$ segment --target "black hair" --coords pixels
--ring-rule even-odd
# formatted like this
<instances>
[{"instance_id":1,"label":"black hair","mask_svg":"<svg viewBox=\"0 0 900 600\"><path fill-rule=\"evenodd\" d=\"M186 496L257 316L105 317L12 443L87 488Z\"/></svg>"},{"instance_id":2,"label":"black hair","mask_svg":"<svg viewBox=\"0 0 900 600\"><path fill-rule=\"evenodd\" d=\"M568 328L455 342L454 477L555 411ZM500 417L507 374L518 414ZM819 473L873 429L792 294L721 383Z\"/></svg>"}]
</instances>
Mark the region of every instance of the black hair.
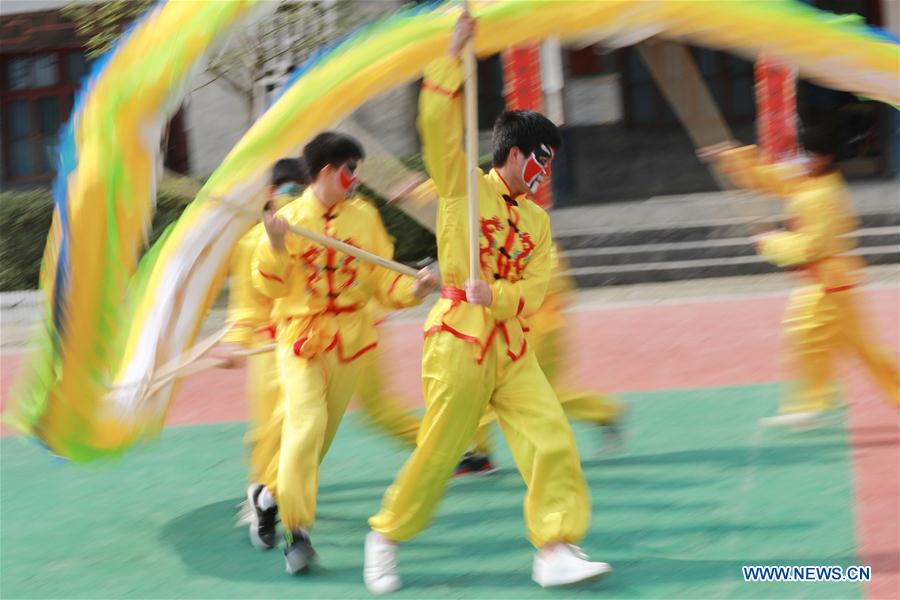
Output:
<instances>
[{"instance_id":1,"label":"black hair","mask_svg":"<svg viewBox=\"0 0 900 600\"><path fill-rule=\"evenodd\" d=\"M277 161L272 169L271 180L271 184L276 187L289 182L294 182L300 185L304 185L308 184L308 176L303 165L299 159L289 158L284 158Z\"/></svg>"},{"instance_id":2,"label":"black hair","mask_svg":"<svg viewBox=\"0 0 900 600\"><path fill-rule=\"evenodd\" d=\"M319 172L327 165L336 166L351 160L361 160L366 157L362 146L356 139L346 134L335 132L323 132L310 141L303 149L303 158L306 164L310 178L313 182L317 177Z\"/></svg>"},{"instance_id":3,"label":"black hair","mask_svg":"<svg viewBox=\"0 0 900 600\"><path fill-rule=\"evenodd\" d=\"M532 111L515 110L502 112L496 120L493 129L492 141L493 147L493 165L498 167L505 164L512 147L517 147L526 155L532 153L542 144L549 146L555 151L561 147L562 139L556 125L542 114Z\"/></svg>"},{"instance_id":4,"label":"black hair","mask_svg":"<svg viewBox=\"0 0 900 600\"><path fill-rule=\"evenodd\" d=\"M832 162L851 157L855 151L855 147L866 137L865 132L871 129L872 124L867 122L865 115L857 115L852 110L838 109L827 113L814 122L808 122L801 130L799 136L801 144L806 151L813 154L832 157Z\"/></svg>"},{"instance_id":5,"label":"black hair","mask_svg":"<svg viewBox=\"0 0 900 600\"><path fill-rule=\"evenodd\" d=\"M839 128L833 123L823 123L803 128L800 133L801 144L806 151L813 154L836 156L841 143Z\"/></svg>"}]
</instances>

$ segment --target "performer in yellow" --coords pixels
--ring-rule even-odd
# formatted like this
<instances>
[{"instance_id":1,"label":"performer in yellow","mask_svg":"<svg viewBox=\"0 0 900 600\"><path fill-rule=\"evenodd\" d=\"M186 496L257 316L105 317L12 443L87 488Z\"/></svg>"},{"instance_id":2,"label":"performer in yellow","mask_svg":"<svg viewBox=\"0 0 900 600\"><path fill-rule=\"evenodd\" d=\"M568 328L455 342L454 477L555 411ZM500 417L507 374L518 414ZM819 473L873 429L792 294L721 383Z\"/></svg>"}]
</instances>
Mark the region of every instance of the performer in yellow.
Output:
<instances>
[{"instance_id":1,"label":"performer in yellow","mask_svg":"<svg viewBox=\"0 0 900 600\"><path fill-rule=\"evenodd\" d=\"M528 330L526 336L529 346L533 349L538 363L557 394L566 416L572 420L584 421L603 428L610 444L620 443L621 438L619 427L624 410L622 405L610 396L597 392L585 390L565 390L560 377L566 358L564 339L566 320L563 311L575 286L570 277L565 274L565 264L558 248L553 246L553 271L544 301L537 310L526 318ZM493 451L493 443L491 439L491 427L496 418L494 411L488 408L477 429L473 442L473 450L466 453L456 470L456 476L471 474L487 474L496 470L490 457Z\"/></svg>"},{"instance_id":2,"label":"performer in yellow","mask_svg":"<svg viewBox=\"0 0 900 600\"><path fill-rule=\"evenodd\" d=\"M237 525L248 525L251 543L260 550L272 549L277 543L275 527L278 511L274 496L261 482L277 479L281 434L284 414L278 365L273 352L252 355L246 359L239 357L239 351L271 344L275 339L276 326L270 316L276 302L255 289L252 280L251 259L260 239L265 237L265 226L260 222L239 242L231 261L230 289L228 318L234 325L212 356L228 361L225 368L236 368L246 362L250 413L247 440L250 451L250 481L247 491L247 500L241 506ZM380 345L361 356L356 397L368 421L407 446L414 446L420 421L399 400L387 392L381 371L382 365ZM276 211L298 196L309 180L302 160L283 159L275 164L267 211ZM372 300L371 316L376 326L387 317L387 309L378 309ZM381 319L375 319L376 311L382 313ZM361 197L353 201L365 202Z\"/></svg>"},{"instance_id":3,"label":"performer in yellow","mask_svg":"<svg viewBox=\"0 0 900 600\"><path fill-rule=\"evenodd\" d=\"M761 164L754 146L735 148L731 145L721 145L701 150L701 158L712 158L738 186L766 191L785 199L788 218L788 230L757 236L757 251L773 264L793 270L803 283L793 292L784 321L788 363L797 380L795 387L782 403L780 414L763 420L765 426L806 427L821 424L821 417L838 406L834 381L836 374L832 363L838 350L852 350L858 355L874 379L894 403L900 403L900 375L895 361L888 352L874 344L866 327L853 289L863 280L864 260L850 252L857 244L853 234L858 226L843 179L832 163L839 143L839 132L835 122L806 130L802 141L809 159L805 164Z\"/></svg>"},{"instance_id":4,"label":"performer in yellow","mask_svg":"<svg viewBox=\"0 0 900 600\"><path fill-rule=\"evenodd\" d=\"M234 324L212 355L229 361L227 367L238 367L243 360L235 358L237 351L256 348L272 343L275 338L275 326L270 317L274 301L255 289L251 277L251 263L253 254L260 240L266 237L264 225L259 222L240 240L231 258L229 284L228 321ZM274 352L253 355L246 359L247 375L247 393L250 411L246 440L249 451L249 485L247 489L247 507L256 506L262 491L266 470L276 457L280 439L280 417L276 414L281 408L281 391ZM281 159L274 165L266 211L275 212L299 196L308 179L300 160L294 159ZM271 548L275 543L275 522L277 510L273 505L262 511L245 510L249 522L251 542L258 548Z\"/></svg>"},{"instance_id":5,"label":"performer in yellow","mask_svg":"<svg viewBox=\"0 0 900 600\"><path fill-rule=\"evenodd\" d=\"M419 419L411 412L404 408L402 402L387 391L383 376L384 356L381 344L360 358L360 365L357 380L356 399L363 410L363 414L371 424L381 429L405 445L414 448L420 424ZM376 327L382 324L387 317L387 313L372 302L367 310Z\"/></svg>"},{"instance_id":6,"label":"performer in yellow","mask_svg":"<svg viewBox=\"0 0 900 600\"><path fill-rule=\"evenodd\" d=\"M397 543L411 539L427 526L443 494L448 479L471 440L486 405L492 405L528 488L524 509L529 539L537 549L532 577L542 586L572 583L610 572L608 564L589 562L573 544L585 536L590 518L589 494L570 426L552 389L525 340L522 317L536 310L543 300L551 272L551 235L548 215L525 196L549 173L552 156L562 141L555 126L539 113L516 111L501 114L493 130L494 167L488 174L477 172L480 237L479 260L482 280L468 281L466 159L462 150L463 114L459 91L464 79L459 54L474 28L474 20L463 14L451 39L449 55L427 66L420 101L420 126L425 164L438 189L440 202L437 232L438 258L444 287L426 323L422 373L426 412L418 438L417 447L384 497L382 510L368 521L373 529L366 538L364 580L371 593L385 593L401 587L396 565Z\"/></svg>"},{"instance_id":7,"label":"performer in yellow","mask_svg":"<svg viewBox=\"0 0 900 600\"><path fill-rule=\"evenodd\" d=\"M330 131L317 136L302 151L312 182L300 198L274 215L267 214L264 219L267 237L258 242L251 271L256 289L278 302L271 313L277 329L276 354L284 400L284 413L277 472L263 482L277 503L286 538L285 556L286 570L293 575L306 570L315 555L308 534L314 522L320 461L326 453L356 385L358 359L377 346L376 330L365 308L373 296L386 307L400 308L417 304L436 284L435 276L424 270L418 279L376 267L294 235L286 235L288 224L304 227L389 258L394 250L376 209L367 202L349 199L356 184L355 168L365 155L356 139Z\"/></svg>"},{"instance_id":8,"label":"performer in yellow","mask_svg":"<svg viewBox=\"0 0 900 600\"><path fill-rule=\"evenodd\" d=\"M619 426L624 407L608 395L586 390L566 390L561 382L560 374L566 359L564 351L564 336L567 321L563 313L575 284L566 273L566 264L558 247L554 245L552 249L552 274L544 300L537 311L525 318L528 329L526 336L529 345L534 352L539 365L556 392L568 418L588 422L604 428L609 441L613 446L621 441ZM490 456L493 450L491 435L492 423L497 420L494 411L488 406L473 439L473 449L465 454L458 466L455 475L488 474L496 470ZM416 177L392 194L395 199L415 208L417 215L430 217L437 212L438 193L433 180L422 181L422 177Z\"/></svg>"}]
</instances>

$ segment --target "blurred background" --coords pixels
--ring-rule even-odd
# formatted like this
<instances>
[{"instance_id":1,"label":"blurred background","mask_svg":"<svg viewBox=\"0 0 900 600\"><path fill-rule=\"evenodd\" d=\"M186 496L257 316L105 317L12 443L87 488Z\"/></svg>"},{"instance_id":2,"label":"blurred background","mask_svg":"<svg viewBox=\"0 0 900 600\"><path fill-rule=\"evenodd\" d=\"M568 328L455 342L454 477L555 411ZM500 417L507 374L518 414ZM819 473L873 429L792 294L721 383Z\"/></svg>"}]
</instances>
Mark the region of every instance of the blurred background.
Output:
<instances>
[{"instance_id":1,"label":"blurred background","mask_svg":"<svg viewBox=\"0 0 900 600\"><path fill-rule=\"evenodd\" d=\"M748 144L757 140L756 64L730 54L654 40L611 48L587 37L562 44L556 40L479 61L478 82L482 158L488 153L493 118L507 106L538 106L563 129L564 147L553 163L552 189L538 199L550 210L556 240L578 290L568 300L564 383L614 394L632 407L624 426L627 443L621 454L604 455L596 428L574 425L595 504L590 550L618 570L607 583L577 592L584 597L712 598L741 597L889 598L900 587L900 438L896 413L858 369L843 367L845 397L853 400L833 427L795 438L760 432L756 420L775 413L785 373L779 361L781 318L793 280L757 255L750 238L754 222L781 223L784 207L777 199L723 190L694 149L728 135ZM2 597L360 597L361 544L366 521L409 452L374 431L351 410L323 467L317 544L329 571L301 584L282 575L279 557L252 551L232 522L246 474L241 437L247 412L243 370L218 370L187 378L178 389L161 442L96 470L59 467L45 453L2 430ZM0 390L5 403L39 311L38 274L51 214L58 131L68 118L81 80L97 58L152 3L148 0L108 3L43 0L3 0L0 4ZM283 3L215 48L167 128L152 240L175 221L222 159L275 98L293 71L318 50L406 3L396 0L312 0ZM530 550L521 532L522 483L506 450L498 450L496 479L452 485L436 525L415 544L407 597L547 597L527 579ZM900 118L894 108L799 80L796 90L796 116L811 123L841 112L851 125L838 158L861 221L858 251L870 265L861 299L877 337L895 350L900 342ZM419 84L413 81L367 102L340 126L365 131L411 172L423 171L415 122ZM420 363L425 306L393 316L381 329L386 388L410 408L421 410ZM862 564L874 567L873 584L746 585L739 576L743 564ZM432 232L370 188L396 244L397 260L412 264L437 255ZM900 0L808 0L809 4L900 34ZM227 286L201 335L222 327Z\"/></svg>"},{"instance_id":2,"label":"blurred background","mask_svg":"<svg viewBox=\"0 0 900 600\"><path fill-rule=\"evenodd\" d=\"M754 141L756 110L754 64L730 54L699 48L653 42L611 49L586 38L563 45L551 39L526 56L496 55L479 62L479 114L483 154L488 151L492 120L509 103L540 103L547 114L563 128L564 148L554 163L553 192L541 200L554 208L555 229L580 285L591 286L773 272L740 238L746 216L777 215L779 207L733 206L734 199L722 195L711 172L693 155L698 132L722 127L742 142ZM0 291L35 288L39 261L51 213L49 190L55 172L55 149L60 126L68 119L78 85L92 63L149 4L149 0L109 3L38 0L6 0L0 18L0 113L0 225L5 233L0 252ZM169 124L163 141L165 173L160 189L154 234L174 219L225 155L274 98L291 73L317 49L404 4L398 0L325 0L283 3L215 49L207 67L192 82L185 101ZM861 237L861 246L871 248L870 263L896 263L900 258L896 250L898 217L895 182L900 171L900 130L895 109L801 81L797 87L797 114L812 122L839 111L853 116L839 166L859 191L855 196L868 234ZM365 103L351 119L411 169L421 169L415 120L418 84L413 82ZM383 213L398 244L398 259L411 263L434 255L433 238L412 220L382 203ZM900 2L893 0L811 0L808 4L837 13L853 13L896 34L900 29ZM696 107L687 118L673 110L666 94L677 94ZM675 248L657 246L661 242L691 242ZM683 77L686 67L700 77Z\"/></svg>"}]
</instances>

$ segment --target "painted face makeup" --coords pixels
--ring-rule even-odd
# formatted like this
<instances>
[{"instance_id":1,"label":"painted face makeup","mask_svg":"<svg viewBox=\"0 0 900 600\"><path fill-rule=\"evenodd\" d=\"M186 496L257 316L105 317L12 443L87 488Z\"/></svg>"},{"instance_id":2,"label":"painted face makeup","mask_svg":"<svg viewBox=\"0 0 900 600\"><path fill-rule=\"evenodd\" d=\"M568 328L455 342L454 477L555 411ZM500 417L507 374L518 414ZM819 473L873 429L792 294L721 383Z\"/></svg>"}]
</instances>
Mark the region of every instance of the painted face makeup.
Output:
<instances>
[{"instance_id":1,"label":"painted face makeup","mask_svg":"<svg viewBox=\"0 0 900 600\"><path fill-rule=\"evenodd\" d=\"M270 211L277 211L290 201L300 195L303 190L303 187L294 182L287 182L282 184L270 192L269 199L265 205L263 210Z\"/></svg>"},{"instance_id":2,"label":"painted face makeup","mask_svg":"<svg viewBox=\"0 0 900 600\"><path fill-rule=\"evenodd\" d=\"M296 183L292 182L288 182L279 186L275 191L275 195L279 195L291 197L295 197L300 194L302 190L301 186Z\"/></svg>"},{"instance_id":3,"label":"painted face makeup","mask_svg":"<svg viewBox=\"0 0 900 600\"><path fill-rule=\"evenodd\" d=\"M554 154L553 149L546 145L542 144L528 157L523 166L523 178L531 193L535 193L540 183L545 179L551 175L551 165Z\"/></svg>"},{"instance_id":4,"label":"painted face makeup","mask_svg":"<svg viewBox=\"0 0 900 600\"><path fill-rule=\"evenodd\" d=\"M358 164L356 161L351 161L343 164L339 172L340 184L345 191L349 194L359 183L359 179L356 175Z\"/></svg>"}]
</instances>

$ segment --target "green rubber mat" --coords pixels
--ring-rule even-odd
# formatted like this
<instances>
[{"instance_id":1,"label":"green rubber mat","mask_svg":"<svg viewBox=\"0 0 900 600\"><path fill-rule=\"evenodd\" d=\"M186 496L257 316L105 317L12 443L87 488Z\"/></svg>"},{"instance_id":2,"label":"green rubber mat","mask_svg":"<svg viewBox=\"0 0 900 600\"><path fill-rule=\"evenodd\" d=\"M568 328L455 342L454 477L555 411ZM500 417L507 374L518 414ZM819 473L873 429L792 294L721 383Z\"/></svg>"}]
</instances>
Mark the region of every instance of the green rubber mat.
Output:
<instances>
[{"instance_id":1,"label":"green rubber mat","mask_svg":"<svg viewBox=\"0 0 900 600\"><path fill-rule=\"evenodd\" d=\"M406 587L397 598L734 598L861 598L861 587L851 583L744 583L741 565L856 565L849 455L844 424L794 437L759 430L755 420L774 411L777 385L630 394L623 398L631 403L625 452L603 453L600 431L584 425L574 425L593 497L593 527L583 546L594 558L612 563L616 572L602 582L559 590L543 590L530 581L531 549L525 539L522 518L523 485L504 447L495 456L502 470L494 476L453 481L432 527L401 550L400 565ZM366 598L361 574L366 518L378 509L383 492L406 457L406 450L366 428L350 413L322 469L318 522L312 537L321 558L320 568L306 577L285 576L281 551L257 552L248 543L245 530L233 527L234 507L243 497L242 423L169 428L158 443L111 465L84 469L52 462L40 448L18 439L2 439L2 541L2 598Z\"/></svg>"}]
</instances>

